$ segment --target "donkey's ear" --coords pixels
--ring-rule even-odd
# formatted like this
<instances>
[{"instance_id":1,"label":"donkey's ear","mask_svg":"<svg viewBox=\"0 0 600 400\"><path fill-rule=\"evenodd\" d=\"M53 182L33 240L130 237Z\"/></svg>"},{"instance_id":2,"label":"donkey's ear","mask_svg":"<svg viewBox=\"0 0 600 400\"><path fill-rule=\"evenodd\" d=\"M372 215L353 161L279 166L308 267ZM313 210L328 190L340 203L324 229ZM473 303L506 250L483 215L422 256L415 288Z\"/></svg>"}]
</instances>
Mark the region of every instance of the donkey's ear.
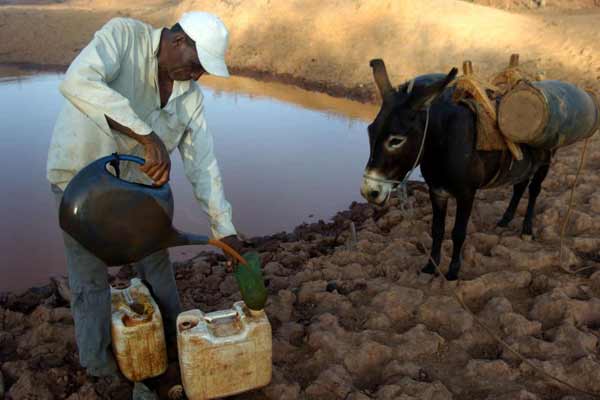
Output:
<instances>
[{"instance_id":1,"label":"donkey's ear","mask_svg":"<svg viewBox=\"0 0 600 400\"><path fill-rule=\"evenodd\" d=\"M449 84L455 79L458 72L458 68L452 68L445 78L426 87L418 93L414 92L409 101L410 107L415 110L419 110L425 107L427 107L441 95Z\"/></svg>"},{"instance_id":2,"label":"donkey's ear","mask_svg":"<svg viewBox=\"0 0 600 400\"><path fill-rule=\"evenodd\" d=\"M385 65L382 59L374 59L370 61L370 65L372 69L375 82L380 94L382 99L386 97L393 92L393 89L388 76Z\"/></svg>"}]
</instances>

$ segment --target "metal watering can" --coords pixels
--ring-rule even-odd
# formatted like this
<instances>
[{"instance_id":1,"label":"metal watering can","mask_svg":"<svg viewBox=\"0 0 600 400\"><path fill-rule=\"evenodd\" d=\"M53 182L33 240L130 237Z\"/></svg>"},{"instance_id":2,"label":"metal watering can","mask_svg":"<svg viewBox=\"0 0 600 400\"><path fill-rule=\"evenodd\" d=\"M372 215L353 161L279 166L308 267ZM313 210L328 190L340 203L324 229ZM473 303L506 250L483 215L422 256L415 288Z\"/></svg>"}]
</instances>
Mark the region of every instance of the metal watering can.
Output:
<instances>
[{"instance_id":1,"label":"metal watering can","mask_svg":"<svg viewBox=\"0 0 600 400\"><path fill-rule=\"evenodd\" d=\"M139 157L114 153L93 162L81 170L69 183L64 192L59 210L59 226L88 250L110 266L121 265L138 261L159 250L182 245L209 244L217 246L246 264L245 260L225 244L216 240L211 240L206 236L198 235L179 231L172 226L173 212L173 198L169 184L157 187L125 181L119 177L119 165L121 161L128 161L143 165L145 161ZM115 169L116 177L107 170L108 163Z\"/></svg>"}]
</instances>

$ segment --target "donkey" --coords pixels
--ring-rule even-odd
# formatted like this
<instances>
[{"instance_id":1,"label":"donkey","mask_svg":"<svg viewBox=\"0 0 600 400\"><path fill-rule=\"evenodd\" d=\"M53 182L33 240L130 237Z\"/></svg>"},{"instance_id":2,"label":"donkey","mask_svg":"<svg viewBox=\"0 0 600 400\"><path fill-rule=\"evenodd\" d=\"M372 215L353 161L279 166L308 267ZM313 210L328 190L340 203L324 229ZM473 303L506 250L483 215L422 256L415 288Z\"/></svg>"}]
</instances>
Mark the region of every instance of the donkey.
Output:
<instances>
[{"instance_id":1,"label":"donkey","mask_svg":"<svg viewBox=\"0 0 600 400\"><path fill-rule=\"evenodd\" d=\"M375 119L368 127L370 152L361 187L361 194L371 203L382 205L387 202L393 189L405 184L411 171L420 164L422 174L428 186L433 213L431 232L433 241L431 251L431 257L421 272L435 275L435 265L439 265L448 200L451 196L455 198L457 207L455 223L452 233L453 251L451 262L446 277L449 281L458 279L461 263L461 253L476 191L485 187L513 184L514 190L510 203L498 225L505 228L513 218L519 202L525 190L529 185L529 201L522 227L522 236L531 237L536 200L541 190L541 185L548 172L552 155L551 151L535 149L522 145L523 160L516 160L506 151L476 151L476 114L467 107L452 100L453 88L448 86L456 77L457 69L453 68L447 75L441 74L424 75L395 89L391 85L383 60L375 59L370 62L377 88L383 101L379 112Z\"/></svg>"}]
</instances>

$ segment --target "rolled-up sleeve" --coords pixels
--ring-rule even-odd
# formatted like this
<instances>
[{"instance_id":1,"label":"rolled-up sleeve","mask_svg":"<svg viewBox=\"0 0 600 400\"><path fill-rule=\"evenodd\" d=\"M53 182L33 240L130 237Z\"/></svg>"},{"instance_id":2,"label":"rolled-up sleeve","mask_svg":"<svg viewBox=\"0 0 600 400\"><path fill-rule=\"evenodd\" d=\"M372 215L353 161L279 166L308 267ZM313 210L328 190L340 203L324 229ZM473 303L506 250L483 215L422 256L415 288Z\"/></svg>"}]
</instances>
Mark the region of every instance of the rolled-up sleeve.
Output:
<instances>
[{"instance_id":1,"label":"rolled-up sleeve","mask_svg":"<svg viewBox=\"0 0 600 400\"><path fill-rule=\"evenodd\" d=\"M152 130L133 110L128 99L106 85L118 75L121 61L132 39L132 32L125 22L118 18L110 21L100 30L96 33L93 39L71 64L60 87L61 93L78 109L92 120L104 132L111 136L111 131L106 120L105 115L109 117L120 124L129 128L139 135L151 134Z\"/></svg>"},{"instance_id":2,"label":"rolled-up sleeve","mask_svg":"<svg viewBox=\"0 0 600 400\"><path fill-rule=\"evenodd\" d=\"M179 144L179 149L182 158L186 176L193 186L195 195L203 211L208 215L213 237L217 239L237 234L232 221L232 212L230 204L225 198L221 176L217 161L214 155L213 144L213 138L208 128L204 116L203 107L201 104L194 112L183 137Z\"/></svg>"}]
</instances>

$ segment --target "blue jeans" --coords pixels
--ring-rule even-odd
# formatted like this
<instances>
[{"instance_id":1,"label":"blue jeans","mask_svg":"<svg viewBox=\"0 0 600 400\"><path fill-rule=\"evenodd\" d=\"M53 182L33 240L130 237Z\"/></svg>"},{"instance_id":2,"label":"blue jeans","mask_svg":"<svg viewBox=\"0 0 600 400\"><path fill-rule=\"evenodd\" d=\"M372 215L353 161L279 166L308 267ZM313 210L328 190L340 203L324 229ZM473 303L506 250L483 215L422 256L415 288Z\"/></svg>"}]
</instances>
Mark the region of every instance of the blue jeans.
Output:
<instances>
[{"instance_id":1,"label":"blue jeans","mask_svg":"<svg viewBox=\"0 0 600 400\"><path fill-rule=\"evenodd\" d=\"M63 232L71 297L71 310L74 319L76 342L78 347L80 363L91 376L104 376L116 374L118 370L111 348L111 306L110 287L108 281L108 267L98 258L88 251L67 233ZM176 319L181 310L181 306L177 290L172 266L167 250L161 250L134 264L140 278L149 284L163 317L167 340L176 338ZM58 206L62 198L62 192L59 187L51 185Z\"/></svg>"}]
</instances>

